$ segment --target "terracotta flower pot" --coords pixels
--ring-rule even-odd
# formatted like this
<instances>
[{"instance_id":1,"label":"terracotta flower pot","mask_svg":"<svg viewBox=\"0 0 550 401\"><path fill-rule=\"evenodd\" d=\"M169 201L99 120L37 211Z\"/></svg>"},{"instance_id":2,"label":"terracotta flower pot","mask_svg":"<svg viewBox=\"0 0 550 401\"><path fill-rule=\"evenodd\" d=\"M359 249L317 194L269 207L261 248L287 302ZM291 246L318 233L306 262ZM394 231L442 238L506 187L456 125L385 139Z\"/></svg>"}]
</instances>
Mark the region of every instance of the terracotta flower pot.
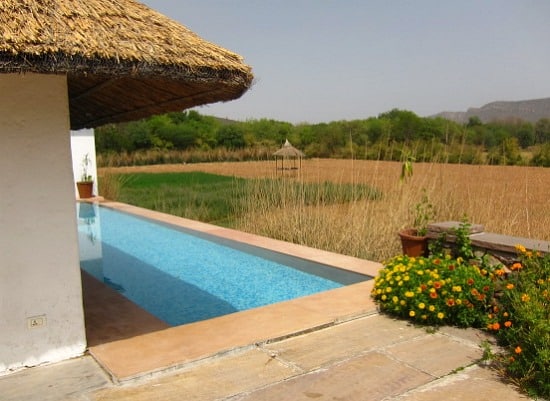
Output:
<instances>
[{"instance_id":1,"label":"terracotta flower pot","mask_svg":"<svg viewBox=\"0 0 550 401\"><path fill-rule=\"evenodd\" d=\"M428 256L428 238L425 236L417 236L417 229L406 229L399 232L398 234L401 239L403 252L405 255L413 257L424 256Z\"/></svg>"},{"instance_id":2,"label":"terracotta flower pot","mask_svg":"<svg viewBox=\"0 0 550 401\"><path fill-rule=\"evenodd\" d=\"M90 198L93 197L93 181L84 181L80 182L77 182L77 185L79 196L82 199Z\"/></svg>"}]
</instances>

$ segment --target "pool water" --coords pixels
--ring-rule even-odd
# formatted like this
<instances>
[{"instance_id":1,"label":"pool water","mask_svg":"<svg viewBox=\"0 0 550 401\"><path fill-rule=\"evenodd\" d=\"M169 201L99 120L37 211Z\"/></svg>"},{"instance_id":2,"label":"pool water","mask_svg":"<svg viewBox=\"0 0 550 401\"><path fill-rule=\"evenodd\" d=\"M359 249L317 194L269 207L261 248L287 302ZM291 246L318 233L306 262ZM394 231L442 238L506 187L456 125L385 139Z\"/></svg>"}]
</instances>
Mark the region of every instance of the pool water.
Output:
<instances>
[{"instance_id":1,"label":"pool water","mask_svg":"<svg viewBox=\"0 0 550 401\"><path fill-rule=\"evenodd\" d=\"M337 269L226 240L219 240L205 234L178 228L95 205L79 205L79 234L81 253L81 267L98 279L106 283L132 301L170 325L180 325L300 297L340 287L344 285L369 279L369 277ZM90 251L90 247L95 247L96 251Z\"/></svg>"}]
</instances>

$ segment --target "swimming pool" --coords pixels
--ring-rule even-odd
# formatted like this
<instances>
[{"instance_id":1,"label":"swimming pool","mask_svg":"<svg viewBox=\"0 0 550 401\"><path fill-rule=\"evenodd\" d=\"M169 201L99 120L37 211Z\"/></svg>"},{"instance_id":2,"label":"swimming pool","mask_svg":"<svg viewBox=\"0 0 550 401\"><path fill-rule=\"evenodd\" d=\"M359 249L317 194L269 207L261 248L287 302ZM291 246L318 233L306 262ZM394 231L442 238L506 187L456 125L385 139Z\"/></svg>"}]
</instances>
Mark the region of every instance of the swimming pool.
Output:
<instances>
[{"instance_id":1,"label":"swimming pool","mask_svg":"<svg viewBox=\"0 0 550 401\"><path fill-rule=\"evenodd\" d=\"M150 220L96 205L82 203L78 206L81 267L96 278L104 282L147 311L173 326L189 323L313 294L370 279L369 276L351 272L203 233Z\"/></svg>"}]
</instances>

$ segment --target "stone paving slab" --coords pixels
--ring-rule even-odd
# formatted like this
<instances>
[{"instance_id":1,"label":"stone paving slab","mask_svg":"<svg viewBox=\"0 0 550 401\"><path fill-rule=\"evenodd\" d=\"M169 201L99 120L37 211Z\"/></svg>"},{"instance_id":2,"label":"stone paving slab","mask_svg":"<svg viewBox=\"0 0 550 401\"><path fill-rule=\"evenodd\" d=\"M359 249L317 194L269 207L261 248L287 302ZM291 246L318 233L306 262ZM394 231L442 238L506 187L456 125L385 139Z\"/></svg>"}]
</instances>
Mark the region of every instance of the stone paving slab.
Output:
<instances>
[{"instance_id":1,"label":"stone paving slab","mask_svg":"<svg viewBox=\"0 0 550 401\"><path fill-rule=\"evenodd\" d=\"M215 400L257 389L274 382L280 382L296 374L296 370L282 364L264 352L258 349L250 350L203 363L168 376L142 381L143 384L111 388L97 392L89 398L95 401L141 401L174 400L198 401Z\"/></svg>"},{"instance_id":2,"label":"stone paving slab","mask_svg":"<svg viewBox=\"0 0 550 401\"><path fill-rule=\"evenodd\" d=\"M518 392L516 388L510 384L504 383L495 371L491 369L481 367L476 365L429 383L425 385L399 396L390 398L385 401L453 401L476 400L521 401L530 400L530 398Z\"/></svg>"},{"instance_id":3,"label":"stone paving slab","mask_svg":"<svg viewBox=\"0 0 550 401\"><path fill-rule=\"evenodd\" d=\"M5 401L65 401L79 398L82 393L105 387L111 384L108 377L95 361L91 357L87 356L54 364L21 371L8 376L0 377L0 400Z\"/></svg>"},{"instance_id":4,"label":"stone paving slab","mask_svg":"<svg viewBox=\"0 0 550 401\"><path fill-rule=\"evenodd\" d=\"M470 346L457 341L447 336L442 335L437 334L427 334L421 337L385 348L385 351L400 361L413 366L436 377L440 377L448 374L452 372L456 369L463 368L472 364L481 359L483 352L479 346Z\"/></svg>"},{"instance_id":5,"label":"stone paving slab","mask_svg":"<svg viewBox=\"0 0 550 401\"><path fill-rule=\"evenodd\" d=\"M280 358L293 363L305 370L310 370L347 359L352 355L357 355L372 350L411 339L425 334L424 330L419 330L403 322L378 315L373 315L368 317L355 320L314 332L310 333L306 336L299 336L263 346L274 353Z\"/></svg>"},{"instance_id":6,"label":"stone paving slab","mask_svg":"<svg viewBox=\"0 0 550 401\"><path fill-rule=\"evenodd\" d=\"M313 399L321 401L328 400L344 400L348 401L361 400L381 400L390 396L400 394L431 381L434 378L427 374L398 362L378 352L372 352L360 357L333 366L329 369L323 369L279 383L253 393L232 398L231 401L268 401L291 400L296 401L305 400L309 401Z\"/></svg>"}]
</instances>

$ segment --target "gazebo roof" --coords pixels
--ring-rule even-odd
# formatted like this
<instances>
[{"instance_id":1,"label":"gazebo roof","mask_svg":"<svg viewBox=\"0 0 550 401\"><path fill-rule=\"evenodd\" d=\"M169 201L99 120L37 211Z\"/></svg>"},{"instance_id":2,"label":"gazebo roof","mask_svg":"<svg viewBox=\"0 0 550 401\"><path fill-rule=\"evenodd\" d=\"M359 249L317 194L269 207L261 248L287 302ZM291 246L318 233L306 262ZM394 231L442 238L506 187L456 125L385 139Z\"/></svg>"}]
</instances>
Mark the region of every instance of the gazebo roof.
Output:
<instances>
[{"instance_id":1,"label":"gazebo roof","mask_svg":"<svg viewBox=\"0 0 550 401\"><path fill-rule=\"evenodd\" d=\"M202 39L182 25L133 0L3 0L0 12L0 73L16 73L67 74L71 129L95 127L106 123L127 121L170 111L180 111L193 106L238 98L250 88L253 78L251 68L236 54Z\"/></svg>"},{"instance_id":2,"label":"gazebo roof","mask_svg":"<svg viewBox=\"0 0 550 401\"><path fill-rule=\"evenodd\" d=\"M305 154L291 145L291 144L287 139L282 147L277 151L273 153L273 156L280 157L305 157Z\"/></svg>"}]
</instances>

